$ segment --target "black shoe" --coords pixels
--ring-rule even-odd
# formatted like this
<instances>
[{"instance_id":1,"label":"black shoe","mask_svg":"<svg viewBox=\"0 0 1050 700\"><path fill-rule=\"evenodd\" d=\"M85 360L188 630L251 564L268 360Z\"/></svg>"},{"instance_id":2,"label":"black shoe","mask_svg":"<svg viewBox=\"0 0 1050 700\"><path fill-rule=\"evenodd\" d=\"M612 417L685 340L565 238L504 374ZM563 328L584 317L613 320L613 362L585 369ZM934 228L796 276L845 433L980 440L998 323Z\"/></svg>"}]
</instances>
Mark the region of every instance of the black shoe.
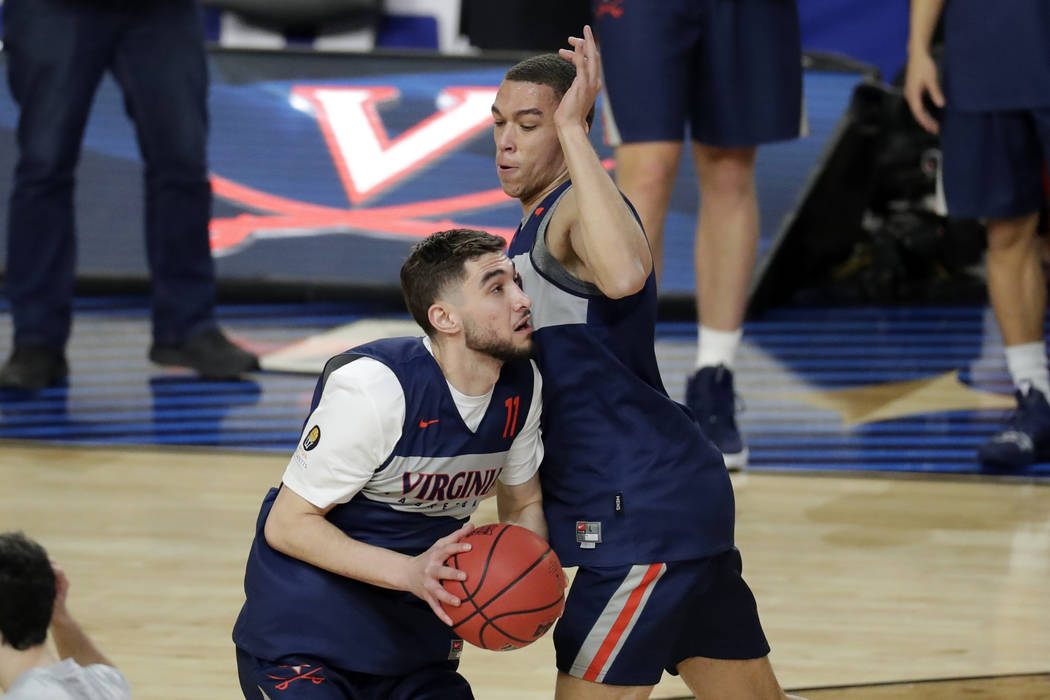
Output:
<instances>
[{"instance_id":1,"label":"black shoe","mask_svg":"<svg viewBox=\"0 0 1050 700\"><path fill-rule=\"evenodd\" d=\"M0 370L0 388L34 391L60 384L68 375L68 366L63 350L41 346L16 346L7 361Z\"/></svg>"},{"instance_id":2,"label":"black shoe","mask_svg":"<svg viewBox=\"0 0 1050 700\"><path fill-rule=\"evenodd\" d=\"M1050 407L1045 396L1039 390L1027 385L1023 391L1019 389L1015 391L1017 408L1007 419L1004 429L978 448L978 459L985 466L1002 469L1019 469L1050 458Z\"/></svg>"},{"instance_id":3,"label":"black shoe","mask_svg":"<svg viewBox=\"0 0 1050 700\"><path fill-rule=\"evenodd\" d=\"M241 374L259 369L258 357L230 342L218 328L213 328L191 337L181 344L176 345L152 344L149 353L149 360L158 364L192 368L203 377L210 379L221 379L236 378Z\"/></svg>"},{"instance_id":4,"label":"black shoe","mask_svg":"<svg viewBox=\"0 0 1050 700\"><path fill-rule=\"evenodd\" d=\"M701 429L711 442L722 452L726 467L731 471L739 471L746 467L748 460L748 449L744 442L735 420L736 404L732 371L722 364L715 367L703 367L687 380L686 403L693 413Z\"/></svg>"}]
</instances>

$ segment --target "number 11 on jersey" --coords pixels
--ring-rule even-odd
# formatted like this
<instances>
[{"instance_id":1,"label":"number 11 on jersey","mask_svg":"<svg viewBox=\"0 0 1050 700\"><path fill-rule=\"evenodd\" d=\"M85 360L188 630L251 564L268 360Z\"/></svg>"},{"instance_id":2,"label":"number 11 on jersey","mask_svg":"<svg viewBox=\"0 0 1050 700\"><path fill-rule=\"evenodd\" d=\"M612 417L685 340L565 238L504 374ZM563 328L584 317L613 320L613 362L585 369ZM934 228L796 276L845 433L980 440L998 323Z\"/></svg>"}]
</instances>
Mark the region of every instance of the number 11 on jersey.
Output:
<instances>
[{"instance_id":1,"label":"number 11 on jersey","mask_svg":"<svg viewBox=\"0 0 1050 700\"><path fill-rule=\"evenodd\" d=\"M515 396L504 401L507 409L507 418L502 438L513 437L516 433L518 417L518 413L520 402L520 396Z\"/></svg>"}]
</instances>

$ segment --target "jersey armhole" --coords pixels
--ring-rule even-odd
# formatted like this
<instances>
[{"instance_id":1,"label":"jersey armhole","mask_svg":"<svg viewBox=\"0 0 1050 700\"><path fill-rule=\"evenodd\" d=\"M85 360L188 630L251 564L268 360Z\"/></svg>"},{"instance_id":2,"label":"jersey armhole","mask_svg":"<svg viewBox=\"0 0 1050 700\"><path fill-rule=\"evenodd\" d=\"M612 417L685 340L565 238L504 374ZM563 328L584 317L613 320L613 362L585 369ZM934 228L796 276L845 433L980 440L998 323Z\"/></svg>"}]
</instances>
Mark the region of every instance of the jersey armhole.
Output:
<instances>
[{"instance_id":1,"label":"jersey armhole","mask_svg":"<svg viewBox=\"0 0 1050 700\"><path fill-rule=\"evenodd\" d=\"M534 265L539 272L551 282L568 291L583 296L602 296L600 289L595 285L577 277L567 270L564 266L552 253L547 244L546 237L549 224L561 200L572 189L570 184L555 200L548 208L539 223L530 254Z\"/></svg>"}]
</instances>

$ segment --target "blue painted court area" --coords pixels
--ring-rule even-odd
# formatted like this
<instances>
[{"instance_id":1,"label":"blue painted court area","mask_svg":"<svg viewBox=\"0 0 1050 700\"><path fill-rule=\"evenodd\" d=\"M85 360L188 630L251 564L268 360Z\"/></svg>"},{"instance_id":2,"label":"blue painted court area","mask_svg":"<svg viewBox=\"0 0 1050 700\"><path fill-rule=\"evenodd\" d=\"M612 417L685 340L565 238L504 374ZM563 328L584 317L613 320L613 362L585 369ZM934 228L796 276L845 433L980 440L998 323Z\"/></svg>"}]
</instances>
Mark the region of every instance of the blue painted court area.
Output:
<instances>
[{"instance_id":1,"label":"blue painted court area","mask_svg":"<svg viewBox=\"0 0 1050 700\"><path fill-rule=\"evenodd\" d=\"M776 310L745 326L745 339L736 370L740 422L751 449L752 470L848 470L982 474L973 456L978 445L998 430L1006 411L983 405L1011 392L999 335L989 311L982 307L926 308L848 308ZM68 385L31 396L0 390L0 440L72 445L161 445L288 453L293 449L308 409L315 378L305 374L258 372L245 381L204 382L188 372L162 369L148 362L149 318L145 299L134 297L78 299L69 357L72 372ZM310 303L221 306L220 321L231 336L263 355L353 320L380 317L404 319L407 315L372 303ZM690 322L666 322L658 327L657 351L668 393L680 401L695 354L695 326ZM0 307L0 349L10 348L10 319L6 306ZM1017 475L1050 478L1050 465L1044 463Z\"/></svg>"}]
</instances>

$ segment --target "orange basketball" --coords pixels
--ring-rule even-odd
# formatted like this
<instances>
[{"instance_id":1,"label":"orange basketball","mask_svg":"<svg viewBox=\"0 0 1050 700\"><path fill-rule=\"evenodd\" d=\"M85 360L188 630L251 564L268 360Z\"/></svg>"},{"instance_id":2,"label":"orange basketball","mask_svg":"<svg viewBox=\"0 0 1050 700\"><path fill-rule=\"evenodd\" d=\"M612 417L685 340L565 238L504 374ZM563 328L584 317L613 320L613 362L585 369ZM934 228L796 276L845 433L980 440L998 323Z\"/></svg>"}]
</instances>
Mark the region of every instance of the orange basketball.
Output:
<instances>
[{"instance_id":1,"label":"orange basketball","mask_svg":"<svg viewBox=\"0 0 1050 700\"><path fill-rule=\"evenodd\" d=\"M473 545L470 551L454 555L446 561L447 565L466 572L466 581L445 580L443 586L461 601L458 607L441 604L453 621L453 630L465 640L479 647L491 650L509 650L526 646L545 634L560 616L564 607L565 576L558 558L547 542L526 528L507 524L494 524L478 527L460 541Z\"/></svg>"}]
</instances>

